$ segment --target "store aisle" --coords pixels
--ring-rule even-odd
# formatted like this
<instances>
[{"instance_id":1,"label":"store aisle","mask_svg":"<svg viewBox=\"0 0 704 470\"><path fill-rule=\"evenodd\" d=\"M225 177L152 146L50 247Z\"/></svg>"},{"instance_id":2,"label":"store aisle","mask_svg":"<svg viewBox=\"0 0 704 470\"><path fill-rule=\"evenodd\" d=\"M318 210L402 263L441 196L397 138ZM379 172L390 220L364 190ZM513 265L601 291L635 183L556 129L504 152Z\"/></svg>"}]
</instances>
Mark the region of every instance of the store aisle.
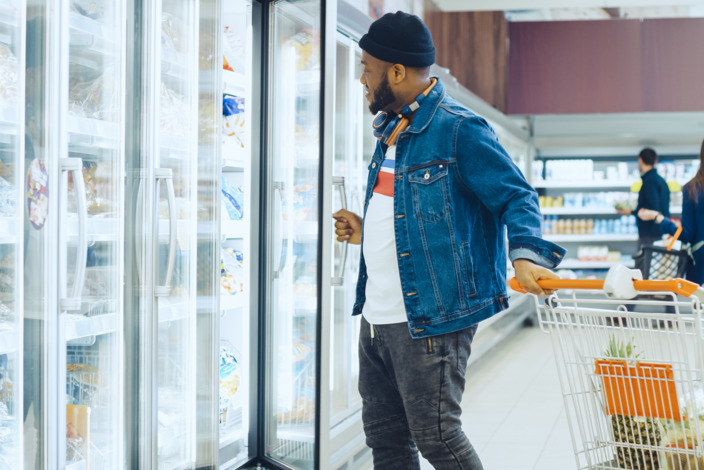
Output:
<instances>
[{"instance_id":1,"label":"store aisle","mask_svg":"<svg viewBox=\"0 0 704 470\"><path fill-rule=\"evenodd\" d=\"M567 420L564 413L559 381L552 353L550 338L537 327L523 329L492 352L484 359L469 369L467 387L463 401L463 419L464 427L471 441L478 451L486 470L567 470L576 468ZM422 470L432 470L432 466L423 461Z\"/></svg>"}]
</instances>

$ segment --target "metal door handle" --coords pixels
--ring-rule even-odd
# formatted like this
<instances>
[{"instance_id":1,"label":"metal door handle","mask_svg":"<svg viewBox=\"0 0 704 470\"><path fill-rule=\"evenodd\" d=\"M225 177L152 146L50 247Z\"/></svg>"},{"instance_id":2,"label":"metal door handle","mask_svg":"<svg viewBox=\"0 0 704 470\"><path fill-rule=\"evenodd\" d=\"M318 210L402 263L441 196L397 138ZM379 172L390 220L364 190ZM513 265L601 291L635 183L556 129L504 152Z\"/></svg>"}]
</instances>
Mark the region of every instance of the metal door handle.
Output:
<instances>
[{"instance_id":1,"label":"metal door handle","mask_svg":"<svg viewBox=\"0 0 704 470\"><path fill-rule=\"evenodd\" d=\"M341 260L338 268L338 272L332 277L331 284L333 286L342 286L344 282L344 273L346 265L348 246L348 242L344 240L341 250ZM333 177L332 180L333 187L337 187L339 190L341 199L342 209L348 209L345 184L345 177Z\"/></svg>"},{"instance_id":2,"label":"metal door handle","mask_svg":"<svg viewBox=\"0 0 704 470\"><path fill-rule=\"evenodd\" d=\"M60 299L60 310L65 311L80 310L81 306L81 299L85 278L88 246L87 237L87 206L84 181L83 176L83 163L81 158L60 158L61 178L61 182L66 192L64 196L62 187L61 200L65 202L67 198L68 188L68 172L72 173L74 185L74 190L76 194L78 218L78 242L74 272L73 284L70 297L64 297Z\"/></svg>"},{"instance_id":3,"label":"metal door handle","mask_svg":"<svg viewBox=\"0 0 704 470\"><path fill-rule=\"evenodd\" d=\"M286 260L287 258L285 248L288 244L288 238L283 236L281 238L279 254L279 262L277 267L273 273L273 277L277 279L283 270L286 264ZM279 196L279 204L275 207L279 209L274 213L274 220L280 221L283 210L282 208L284 200L283 192L284 190L284 183L280 182L274 182L273 186Z\"/></svg>"},{"instance_id":4,"label":"metal door handle","mask_svg":"<svg viewBox=\"0 0 704 470\"><path fill-rule=\"evenodd\" d=\"M135 213L135 261L138 281L141 286L142 274L142 261L144 250L144 238L143 225L144 217L143 210L144 206L143 199L143 176L141 171L140 171Z\"/></svg>"},{"instance_id":5,"label":"metal door handle","mask_svg":"<svg viewBox=\"0 0 704 470\"><path fill-rule=\"evenodd\" d=\"M173 172L171 168L160 168L155 170L156 190L156 208L155 212L156 216L156 239L158 244L158 233L159 197L160 181L165 179L167 188L167 198L169 213L169 240L168 249L167 266L164 284L156 286L155 291L155 296L160 297L166 297L170 296L172 288L171 284L173 277L175 264L176 246L177 215L175 204L175 194L173 182Z\"/></svg>"}]
</instances>

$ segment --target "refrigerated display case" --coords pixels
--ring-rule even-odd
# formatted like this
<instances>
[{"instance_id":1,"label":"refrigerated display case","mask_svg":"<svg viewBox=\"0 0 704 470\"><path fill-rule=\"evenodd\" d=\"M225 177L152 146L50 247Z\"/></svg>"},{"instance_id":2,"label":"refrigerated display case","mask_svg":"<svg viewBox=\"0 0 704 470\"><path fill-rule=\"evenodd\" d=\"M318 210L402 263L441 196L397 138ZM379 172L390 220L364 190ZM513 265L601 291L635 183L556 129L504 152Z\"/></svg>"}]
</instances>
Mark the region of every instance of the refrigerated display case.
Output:
<instances>
[{"instance_id":1,"label":"refrigerated display case","mask_svg":"<svg viewBox=\"0 0 704 470\"><path fill-rule=\"evenodd\" d=\"M23 0L0 4L0 468L19 468L23 459L23 443L22 424L24 418L21 399L23 387L22 360L23 265L22 208L23 155L25 142L23 98L24 94L25 32L24 24L25 6Z\"/></svg>"},{"instance_id":2,"label":"refrigerated display case","mask_svg":"<svg viewBox=\"0 0 704 470\"><path fill-rule=\"evenodd\" d=\"M221 231L219 282L220 311L218 375L219 467L225 469L238 467L249 459L250 393L253 384L256 354L252 354L251 328L256 324L256 307L252 308L252 300L256 301L251 280L255 278L257 258L253 241L259 216L253 210L252 198L256 198L258 185L254 179L253 124L254 95L252 91L253 61L253 20L252 1L238 0L223 3L221 72L223 79L221 99L222 126L219 135L222 158L220 175Z\"/></svg>"}]
</instances>

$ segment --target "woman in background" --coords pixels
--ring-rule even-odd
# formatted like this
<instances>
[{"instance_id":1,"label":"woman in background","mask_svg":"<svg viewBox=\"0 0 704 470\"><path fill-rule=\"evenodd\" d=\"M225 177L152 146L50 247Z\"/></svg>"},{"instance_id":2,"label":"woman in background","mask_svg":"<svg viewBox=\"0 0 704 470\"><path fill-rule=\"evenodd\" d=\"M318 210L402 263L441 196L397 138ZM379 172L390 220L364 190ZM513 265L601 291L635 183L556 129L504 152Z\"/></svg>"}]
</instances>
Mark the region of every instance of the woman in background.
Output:
<instances>
[{"instance_id":1,"label":"woman in background","mask_svg":"<svg viewBox=\"0 0 704 470\"><path fill-rule=\"evenodd\" d=\"M704 244L704 140L700 152L700 166L695 176L683 186L683 202L681 222L682 226L682 232L679 238L682 242L691 244L693 258L686 270L686 279L701 285L704 280L704 249L701 249ZM674 235L677 229L677 225L656 210L641 209L637 216L643 220L654 220L663 234Z\"/></svg>"}]
</instances>

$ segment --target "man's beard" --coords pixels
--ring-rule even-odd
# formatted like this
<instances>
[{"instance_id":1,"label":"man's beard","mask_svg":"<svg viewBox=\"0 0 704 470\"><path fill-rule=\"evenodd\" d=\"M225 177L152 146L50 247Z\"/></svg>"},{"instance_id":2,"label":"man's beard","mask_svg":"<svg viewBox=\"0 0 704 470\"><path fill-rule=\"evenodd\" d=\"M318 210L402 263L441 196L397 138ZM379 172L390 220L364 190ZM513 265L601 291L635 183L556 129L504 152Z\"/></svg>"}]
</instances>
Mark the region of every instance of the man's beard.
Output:
<instances>
[{"instance_id":1,"label":"man's beard","mask_svg":"<svg viewBox=\"0 0 704 470\"><path fill-rule=\"evenodd\" d=\"M369 105L369 109L374 116L380 111L387 107L396 101L396 98L388 82L388 78L384 76L383 80L374 92L373 99Z\"/></svg>"}]
</instances>

